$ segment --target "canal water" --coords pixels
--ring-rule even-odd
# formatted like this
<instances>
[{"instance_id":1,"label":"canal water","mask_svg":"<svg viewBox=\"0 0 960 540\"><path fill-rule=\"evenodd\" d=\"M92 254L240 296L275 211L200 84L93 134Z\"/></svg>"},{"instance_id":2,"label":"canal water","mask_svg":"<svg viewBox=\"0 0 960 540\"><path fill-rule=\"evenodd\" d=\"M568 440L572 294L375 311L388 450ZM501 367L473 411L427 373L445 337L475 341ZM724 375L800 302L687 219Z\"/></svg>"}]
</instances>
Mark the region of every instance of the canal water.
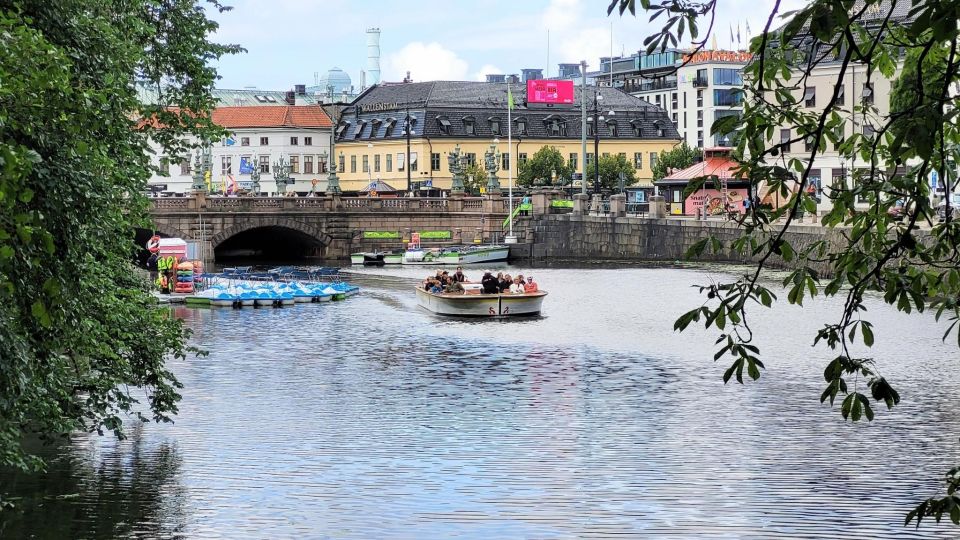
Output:
<instances>
[{"instance_id":1,"label":"canal water","mask_svg":"<svg viewBox=\"0 0 960 540\"><path fill-rule=\"evenodd\" d=\"M759 382L723 385L724 364L712 362L713 332L673 333L673 319L700 301L693 284L724 278L731 269L659 268L508 268L532 276L550 293L540 319L501 321L443 320L419 309L407 283L427 270L405 268L362 271L363 293L344 302L261 310L176 310L211 354L170 365L186 387L175 425L130 424L128 441L82 436L66 447L44 450L54 457L49 472L39 476L0 474L0 488L16 497L17 509L0 514L0 538L569 538L614 536L630 538L956 538L958 530L943 526L903 527L903 518L916 501L939 492L938 478L960 458L956 443L960 428L956 405L960 358L956 346L939 341L944 329L927 314L906 316L878 303L869 311L879 337L872 351L882 373L897 384L904 401L891 412L880 409L873 424L843 423L838 410L818 403L829 350L810 347L817 327L838 316L839 299L820 300L802 308L783 305L752 316L768 368Z\"/></svg>"}]
</instances>

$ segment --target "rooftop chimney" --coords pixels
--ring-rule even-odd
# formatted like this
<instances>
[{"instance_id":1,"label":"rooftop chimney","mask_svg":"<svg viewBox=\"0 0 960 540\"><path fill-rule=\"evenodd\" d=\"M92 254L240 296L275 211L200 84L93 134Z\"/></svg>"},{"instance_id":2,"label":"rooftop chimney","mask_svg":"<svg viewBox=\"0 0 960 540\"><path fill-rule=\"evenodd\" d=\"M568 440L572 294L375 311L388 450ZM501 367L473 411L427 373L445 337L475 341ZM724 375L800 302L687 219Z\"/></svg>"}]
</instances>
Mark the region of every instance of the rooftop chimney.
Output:
<instances>
[{"instance_id":1,"label":"rooftop chimney","mask_svg":"<svg viewBox=\"0 0 960 540\"><path fill-rule=\"evenodd\" d=\"M295 91L297 95L305 95L306 93L306 85L304 84L296 84L295 87Z\"/></svg>"},{"instance_id":2,"label":"rooftop chimney","mask_svg":"<svg viewBox=\"0 0 960 540\"><path fill-rule=\"evenodd\" d=\"M291 90L292 91L287 91L285 97L285 101L290 105L295 105L296 103L296 94L295 92Z\"/></svg>"}]
</instances>

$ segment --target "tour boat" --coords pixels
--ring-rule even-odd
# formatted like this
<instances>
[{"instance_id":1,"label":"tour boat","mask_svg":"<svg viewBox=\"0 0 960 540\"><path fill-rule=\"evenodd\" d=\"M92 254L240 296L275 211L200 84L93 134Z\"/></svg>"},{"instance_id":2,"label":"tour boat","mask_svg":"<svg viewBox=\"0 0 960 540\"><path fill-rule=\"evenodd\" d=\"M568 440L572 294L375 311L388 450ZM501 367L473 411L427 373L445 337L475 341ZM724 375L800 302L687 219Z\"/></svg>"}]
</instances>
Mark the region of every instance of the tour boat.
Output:
<instances>
[{"instance_id":1,"label":"tour boat","mask_svg":"<svg viewBox=\"0 0 960 540\"><path fill-rule=\"evenodd\" d=\"M548 293L543 291L521 294L460 294L432 293L425 290L421 287L417 287L416 292L419 305L427 310L440 315L474 317L489 317L534 316L540 313L543 300Z\"/></svg>"},{"instance_id":2,"label":"tour boat","mask_svg":"<svg viewBox=\"0 0 960 540\"><path fill-rule=\"evenodd\" d=\"M443 248L423 249L410 249L405 252L403 258L403 264L456 265L505 261L509 258L509 246L497 245L478 245L476 246L459 246Z\"/></svg>"}]
</instances>

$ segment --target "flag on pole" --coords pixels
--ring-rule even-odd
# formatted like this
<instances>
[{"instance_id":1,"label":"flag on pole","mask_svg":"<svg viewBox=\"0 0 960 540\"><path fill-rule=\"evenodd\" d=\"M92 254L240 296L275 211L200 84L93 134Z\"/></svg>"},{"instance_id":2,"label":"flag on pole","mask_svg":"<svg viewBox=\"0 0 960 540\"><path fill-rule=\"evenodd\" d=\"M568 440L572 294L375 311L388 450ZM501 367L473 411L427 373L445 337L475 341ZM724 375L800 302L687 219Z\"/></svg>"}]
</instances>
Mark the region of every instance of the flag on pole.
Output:
<instances>
[{"instance_id":1,"label":"flag on pole","mask_svg":"<svg viewBox=\"0 0 960 540\"><path fill-rule=\"evenodd\" d=\"M737 38L737 43L740 44L741 42L740 24L738 21L737 32L736 36Z\"/></svg>"},{"instance_id":2,"label":"flag on pole","mask_svg":"<svg viewBox=\"0 0 960 540\"><path fill-rule=\"evenodd\" d=\"M507 89L507 100L508 110L511 110L515 108L514 102L511 90L509 83L508 82Z\"/></svg>"},{"instance_id":3,"label":"flag on pole","mask_svg":"<svg viewBox=\"0 0 960 540\"><path fill-rule=\"evenodd\" d=\"M745 21L746 27L746 33L749 40L751 33L751 31L749 25L749 21Z\"/></svg>"},{"instance_id":4,"label":"flag on pole","mask_svg":"<svg viewBox=\"0 0 960 540\"><path fill-rule=\"evenodd\" d=\"M731 48L732 48L734 41L734 34L732 24L731 22L730 27L730 38Z\"/></svg>"}]
</instances>

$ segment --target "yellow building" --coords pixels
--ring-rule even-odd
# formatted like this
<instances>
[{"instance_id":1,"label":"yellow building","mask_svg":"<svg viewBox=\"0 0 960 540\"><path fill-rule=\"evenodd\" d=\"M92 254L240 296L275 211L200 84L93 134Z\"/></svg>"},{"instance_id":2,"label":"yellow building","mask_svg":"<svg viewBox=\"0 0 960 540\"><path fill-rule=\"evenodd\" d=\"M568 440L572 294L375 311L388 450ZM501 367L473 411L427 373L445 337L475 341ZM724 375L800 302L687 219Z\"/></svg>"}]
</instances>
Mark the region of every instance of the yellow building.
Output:
<instances>
[{"instance_id":1,"label":"yellow building","mask_svg":"<svg viewBox=\"0 0 960 540\"><path fill-rule=\"evenodd\" d=\"M507 142L507 86L501 83L436 81L431 82L373 86L345 109L335 130L335 152L339 165L340 186L343 191L357 191L380 179L401 192L428 186L446 190L452 183L447 157L458 145L467 162L474 160L482 166L485 153L495 144L501 170L497 173L503 188L508 188L508 166L516 182L517 166L545 146L554 146L582 174L581 137L582 116L579 105L550 107L525 103L525 91L521 88L512 88L515 106L512 112L512 164ZM678 144L680 136L664 110L616 89L588 87L588 118L593 119L595 92L600 92L598 103L602 120L597 122L600 155L623 154L635 167L641 185L652 185L651 166L659 153ZM593 121L587 124L587 162L592 163L594 151ZM586 174L588 181L594 176L591 167ZM575 101L579 103L581 90L577 88Z\"/></svg>"}]
</instances>

